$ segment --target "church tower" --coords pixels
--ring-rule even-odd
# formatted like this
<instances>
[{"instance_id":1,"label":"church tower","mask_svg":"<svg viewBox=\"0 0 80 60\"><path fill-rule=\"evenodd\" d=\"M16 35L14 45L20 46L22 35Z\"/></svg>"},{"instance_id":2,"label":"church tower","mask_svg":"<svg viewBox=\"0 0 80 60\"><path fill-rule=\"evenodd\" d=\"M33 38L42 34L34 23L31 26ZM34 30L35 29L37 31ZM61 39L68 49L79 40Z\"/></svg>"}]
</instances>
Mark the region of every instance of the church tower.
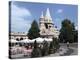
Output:
<instances>
[{"instance_id":1,"label":"church tower","mask_svg":"<svg viewBox=\"0 0 80 60\"><path fill-rule=\"evenodd\" d=\"M48 23L52 23L52 20L49 9L48 7L46 13L45 18L45 22Z\"/></svg>"},{"instance_id":2,"label":"church tower","mask_svg":"<svg viewBox=\"0 0 80 60\"><path fill-rule=\"evenodd\" d=\"M55 28L51 17L49 8L47 8L45 16L43 15L43 11L40 17L39 22L40 33L41 37L44 37L51 38L55 37L59 35L59 33L56 28Z\"/></svg>"},{"instance_id":3,"label":"church tower","mask_svg":"<svg viewBox=\"0 0 80 60\"><path fill-rule=\"evenodd\" d=\"M44 20L43 11L42 13L39 20L39 25L40 31L44 30L45 29Z\"/></svg>"},{"instance_id":4,"label":"church tower","mask_svg":"<svg viewBox=\"0 0 80 60\"><path fill-rule=\"evenodd\" d=\"M50 29L49 30L53 27L53 24L52 19L50 13L49 8L47 8L46 14L44 18L45 22L46 29Z\"/></svg>"}]
</instances>

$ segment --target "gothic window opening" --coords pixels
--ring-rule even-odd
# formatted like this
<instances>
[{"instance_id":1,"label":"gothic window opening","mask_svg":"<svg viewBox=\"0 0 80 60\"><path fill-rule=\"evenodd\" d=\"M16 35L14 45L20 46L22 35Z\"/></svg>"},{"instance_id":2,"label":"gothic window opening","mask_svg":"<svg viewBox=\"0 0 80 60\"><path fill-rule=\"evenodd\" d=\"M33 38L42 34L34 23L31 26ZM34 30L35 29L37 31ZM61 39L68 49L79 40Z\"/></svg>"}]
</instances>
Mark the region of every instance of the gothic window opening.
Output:
<instances>
[{"instance_id":1,"label":"gothic window opening","mask_svg":"<svg viewBox=\"0 0 80 60\"><path fill-rule=\"evenodd\" d=\"M46 22L45 25L46 29L48 29L48 26Z\"/></svg>"},{"instance_id":2,"label":"gothic window opening","mask_svg":"<svg viewBox=\"0 0 80 60\"><path fill-rule=\"evenodd\" d=\"M20 39L21 40L23 40L22 36Z\"/></svg>"},{"instance_id":3,"label":"gothic window opening","mask_svg":"<svg viewBox=\"0 0 80 60\"><path fill-rule=\"evenodd\" d=\"M51 26L48 27L51 28Z\"/></svg>"},{"instance_id":4,"label":"gothic window opening","mask_svg":"<svg viewBox=\"0 0 80 60\"><path fill-rule=\"evenodd\" d=\"M17 41L19 41L19 38L16 38Z\"/></svg>"}]
</instances>

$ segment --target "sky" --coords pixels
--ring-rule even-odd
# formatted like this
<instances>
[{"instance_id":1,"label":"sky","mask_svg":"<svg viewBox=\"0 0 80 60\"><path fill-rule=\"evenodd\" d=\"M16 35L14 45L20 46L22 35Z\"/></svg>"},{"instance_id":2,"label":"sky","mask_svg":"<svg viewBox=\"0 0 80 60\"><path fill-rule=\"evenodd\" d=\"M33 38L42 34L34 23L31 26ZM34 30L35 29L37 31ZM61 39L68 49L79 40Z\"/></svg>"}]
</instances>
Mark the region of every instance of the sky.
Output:
<instances>
[{"instance_id":1,"label":"sky","mask_svg":"<svg viewBox=\"0 0 80 60\"><path fill-rule=\"evenodd\" d=\"M44 14L44 17L47 9L48 8L49 8L51 17L52 17L53 22L56 27L57 25L57 29L60 30L61 26L61 22L65 19L67 18L67 19L71 20L71 23L72 21L75 25L76 30L77 29L78 23L78 6L76 5L72 5L60 4L56 4L42 3L38 3L26 2L12 1L10 7L11 5L10 9L11 7L11 12L10 16L11 14L10 18L11 17L10 21L12 22L10 22L11 26L11 31L14 32L26 32L27 33L30 27L33 20L36 20L39 24L39 19L41 15L42 10Z\"/></svg>"}]
</instances>

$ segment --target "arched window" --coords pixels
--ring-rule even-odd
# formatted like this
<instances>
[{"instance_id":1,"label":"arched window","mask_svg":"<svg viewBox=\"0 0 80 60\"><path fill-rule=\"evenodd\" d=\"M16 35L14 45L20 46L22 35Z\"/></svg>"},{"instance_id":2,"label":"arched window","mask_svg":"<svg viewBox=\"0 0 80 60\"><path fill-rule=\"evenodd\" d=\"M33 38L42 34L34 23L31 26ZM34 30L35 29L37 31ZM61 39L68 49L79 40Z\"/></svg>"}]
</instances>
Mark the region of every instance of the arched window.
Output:
<instances>
[{"instance_id":1,"label":"arched window","mask_svg":"<svg viewBox=\"0 0 80 60\"><path fill-rule=\"evenodd\" d=\"M45 25L46 29L48 29L48 26L46 22Z\"/></svg>"},{"instance_id":2,"label":"arched window","mask_svg":"<svg viewBox=\"0 0 80 60\"><path fill-rule=\"evenodd\" d=\"M21 40L23 40L22 36L20 39Z\"/></svg>"},{"instance_id":3,"label":"arched window","mask_svg":"<svg viewBox=\"0 0 80 60\"><path fill-rule=\"evenodd\" d=\"M51 26L48 27L51 28Z\"/></svg>"},{"instance_id":4,"label":"arched window","mask_svg":"<svg viewBox=\"0 0 80 60\"><path fill-rule=\"evenodd\" d=\"M16 38L17 41L19 41L19 38Z\"/></svg>"}]
</instances>

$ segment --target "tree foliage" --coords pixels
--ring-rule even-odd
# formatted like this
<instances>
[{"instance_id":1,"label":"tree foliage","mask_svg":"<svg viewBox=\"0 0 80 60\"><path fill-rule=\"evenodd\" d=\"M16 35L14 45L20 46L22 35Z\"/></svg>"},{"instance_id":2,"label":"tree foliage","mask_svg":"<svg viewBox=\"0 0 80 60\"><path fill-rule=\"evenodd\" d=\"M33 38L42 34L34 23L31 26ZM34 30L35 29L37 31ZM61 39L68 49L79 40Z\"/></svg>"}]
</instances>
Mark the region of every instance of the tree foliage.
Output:
<instances>
[{"instance_id":1,"label":"tree foliage","mask_svg":"<svg viewBox=\"0 0 80 60\"><path fill-rule=\"evenodd\" d=\"M53 40L50 44L49 49L49 54L55 53L59 48L60 47L59 44L59 40L57 38L53 38Z\"/></svg>"},{"instance_id":2,"label":"tree foliage","mask_svg":"<svg viewBox=\"0 0 80 60\"><path fill-rule=\"evenodd\" d=\"M28 37L29 39L33 39L39 37L40 36L39 31L40 31L38 25L36 21L34 20L31 25L31 27L28 32Z\"/></svg>"},{"instance_id":3,"label":"tree foliage","mask_svg":"<svg viewBox=\"0 0 80 60\"><path fill-rule=\"evenodd\" d=\"M53 41L53 46L55 49L59 49L60 45L59 47L59 39L55 38L54 37L52 43Z\"/></svg>"},{"instance_id":4,"label":"tree foliage","mask_svg":"<svg viewBox=\"0 0 80 60\"><path fill-rule=\"evenodd\" d=\"M59 39L60 37L60 42L72 42L70 43L74 42L75 35L74 37L75 32L75 28L74 23L73 23L69 20L68 19L64 19L62 22L62 26L60 30L60 32Z\"/></svg>"},{"instance_id":5,"label":"tree foliage","mask_svg":"<svg viewBox=\"0 0 80 60\"><path fill-rule=\"evenodd\" d=\"M43 41L43 45L42 52L42 56L44 56L48 55L48 49L49 51L48 42L47 41Z\"/></svg>"},{"instance_id":6,"label":"tree foliage","mask_svg":"<svg viewBox=\"0 0 80 60\"><path fill-rule=\"evenodd\" d=\"M36 39L34 43L34 48L31 54L31 56L32 58L37 57L41 57L41 50L40 50L36 41Z\"/></svg>"}]
</instances>

